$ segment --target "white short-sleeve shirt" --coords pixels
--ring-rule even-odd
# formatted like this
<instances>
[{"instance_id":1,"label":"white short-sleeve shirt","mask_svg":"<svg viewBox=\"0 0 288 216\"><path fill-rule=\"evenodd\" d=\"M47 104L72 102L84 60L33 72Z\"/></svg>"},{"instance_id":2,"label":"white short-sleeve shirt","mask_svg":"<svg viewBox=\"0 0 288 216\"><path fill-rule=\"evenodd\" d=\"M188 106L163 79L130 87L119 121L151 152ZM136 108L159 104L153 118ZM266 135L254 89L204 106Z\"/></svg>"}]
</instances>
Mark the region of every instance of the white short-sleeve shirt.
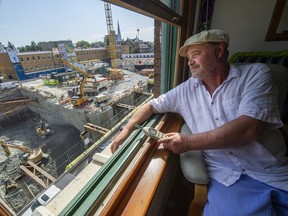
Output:
<instances>
[{"instance_id":1,"label":"white short-sleeve shirt","mask_svg":"<svg viewBox=\"0 0 288 216\"><path fill-rule=\"evenodd\" d=\"M169 112L179 113L184 119L193 134L199 133L212 130L240 116L244 115L270 123L270 128L261 136L259 140L254 140L240 147L210 150L205 150L204 153L206 163L210 177L227 186L231 185L239 179L241 174L246 174L259 181L278 188L283 189L288 191L288 160L285 156L285 143L278 128L282 126L277 100L277 89L272 80L272 76L269 68L265 64L257 63L256 64L230 65L229 77L216 89L212 96L208 92L200 79L191 78L165 94L161 95L157 98L150 101L154 108L160 113Z\"/></svg>"}]
</instances>

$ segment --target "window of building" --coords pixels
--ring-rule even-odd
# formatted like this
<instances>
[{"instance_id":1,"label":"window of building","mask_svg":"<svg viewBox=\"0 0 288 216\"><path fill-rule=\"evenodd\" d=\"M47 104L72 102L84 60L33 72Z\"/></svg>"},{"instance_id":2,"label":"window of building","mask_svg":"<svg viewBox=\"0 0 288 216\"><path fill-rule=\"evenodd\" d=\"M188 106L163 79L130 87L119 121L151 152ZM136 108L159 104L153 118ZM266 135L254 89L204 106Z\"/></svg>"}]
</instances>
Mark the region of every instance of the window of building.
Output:
<instances>
[{"instance_id":1,"label":"window of building","mask_svg":"<svg viewBox=\"0 0 288 216\"><path fill-rule=\"evenodd\" d=\"M139 1L130 1L112 0L108 2L118 4L123 7L123 5L133 11L138 12L144 10L145 15L149 15L152 17L162 21L162 24L159 20L157 23L160 27L159 29L163 30L159 36L158 40L158 44L160 40L162 44L157 47L160 50L157 54L157 61L161 63L161 69L158 68L157 74L163 76L163 80L161 79L161 86L159 86L162 92L166 92L169 88L170 89L179 82L177 76L173 74L176 70L175 60L178 64L178 55L176 55L176 49L182 41L177 37L181 35L179 26L183 32L185 29L180 22L182 20L182 16L174 13L178 7L172 11L160 2L159 1L147 0L145 2L145 7L140 10L138 9ZM165 4L169 5L175 5L179 6L182 1L174 0L165 0ZM81 208L88 207L84 205L70 205L71 209L77 206L77 212ZM128 55L127 58L138 58L139 55ZM133 145L127 145L123 144L123 149L127 146L135 146ZM84 196L84 190L79 193ZM112 163L108 163L107 166L112 165ZM95 176L99 174L97 177L101 176L98 172ZM114 157L114 158L121 154L121 152ZM165 52L161 53L161 50L165 50ZM175 23L174 23L170 20L175 20ZM126 144L132 144L128 141ZM94 187L97 187L96 183ZM176 21L179 20L179 22Z\"/></svg>"}]
</instances>

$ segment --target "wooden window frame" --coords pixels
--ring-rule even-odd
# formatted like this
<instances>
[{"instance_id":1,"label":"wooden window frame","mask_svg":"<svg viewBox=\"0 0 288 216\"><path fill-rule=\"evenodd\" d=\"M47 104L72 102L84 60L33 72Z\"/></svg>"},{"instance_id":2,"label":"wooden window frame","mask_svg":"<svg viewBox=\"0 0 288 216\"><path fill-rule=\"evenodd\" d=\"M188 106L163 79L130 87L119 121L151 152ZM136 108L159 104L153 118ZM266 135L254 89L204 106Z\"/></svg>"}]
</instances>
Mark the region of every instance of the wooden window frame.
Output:
<instances>
[{"instance_id":1,"label":"wooden window frame","mask_svg":"<svg viewBox=\"0 0 288 216\"><path fill-rule=\"evenodd\" d=\"M170 157L170 152L151 139L147 139L144 144L138 144L128 140L126 144L109 159L94 177L60 213L59 215L116 215L125 212L126 215L145 215L148 210ZM188 21L188 17L191 17L195 10L196 1L185 0L181 0L181 6L182 16L173 11L167 6L158 0L135 1L131 0L108 0L106 1L124 8L178 27L178 33L177 50L191 34L193 27L190 23L194 23L193 19ZM152 126L163 132L179 131L183 123L183 119L179 115L168 113L159 118L154 116L148 122L147 126ZM175 86L187 79L187 74L185 70L187 67L185 60L177 55L175 65L175 70L181 71L175 79ZM124 171L128 171L123 167L123 163L130 163L133 160L134 166L124 175ZM115 172L115 169L121 169L117 174L108 172ZM144 141L142 133L142 137L137 138ZM142 191L145 185L145 192ZM150 178L145 178L148 174ZM119 180L120 176L124 177ZM134 136L140 136L139 134Z\"/></svg>"}]
</instances>

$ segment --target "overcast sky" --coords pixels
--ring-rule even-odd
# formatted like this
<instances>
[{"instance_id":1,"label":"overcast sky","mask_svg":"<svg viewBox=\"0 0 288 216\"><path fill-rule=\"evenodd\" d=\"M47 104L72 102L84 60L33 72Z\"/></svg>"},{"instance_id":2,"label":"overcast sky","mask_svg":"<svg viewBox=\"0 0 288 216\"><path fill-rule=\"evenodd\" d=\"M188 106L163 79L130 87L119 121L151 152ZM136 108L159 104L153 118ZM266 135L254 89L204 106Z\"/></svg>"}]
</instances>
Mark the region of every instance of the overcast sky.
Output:
<instances>
[{"instance_id":1,"label":"overcast sky","mask_svg":"<svg viewBox=\"0 0 288 216\"><path fill-rule=\"evenodd\" d=\"M41 41L48 41L65 40L70 39L74 43L81 40L85 40L89 42L102 41L107 32L106 21L104 7L104 2L99 0L12 0L0 0L0 42L6 46L9 41L17 47L28 45L33 41L37 43ZM143 16L111 4L114 27L117 33L117 22L119 22L121 31L122 39L135 38L137 34L137 29L139 29L139 39L146 41L153 41L154 29L154 23L153 19Z\"/></svg>"}]
</instances>

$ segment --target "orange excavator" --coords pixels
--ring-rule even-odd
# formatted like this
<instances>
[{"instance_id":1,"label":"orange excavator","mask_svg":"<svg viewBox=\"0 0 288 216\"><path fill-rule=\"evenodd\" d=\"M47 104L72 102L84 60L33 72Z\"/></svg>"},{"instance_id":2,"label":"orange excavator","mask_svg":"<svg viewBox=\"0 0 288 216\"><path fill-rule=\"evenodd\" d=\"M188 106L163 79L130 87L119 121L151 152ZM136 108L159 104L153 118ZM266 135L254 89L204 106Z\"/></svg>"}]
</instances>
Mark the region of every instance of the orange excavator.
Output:
<instances>
[{"instance_id":1,"label":"orange excavator","mask_svg":"<svg viewBox=\"0 0 288 216\"><path fill-rule=\"evenodd\" d=\"M27 160L32 161L30 162L36 163L41 160L44 156L44 154L41 148L36 148L38 149L31 150L26 147L21 145L17 145L5 143L4 142L0 140L0 144L4 151L6 156L8 157L12 154L11 153L9 148L12 148L17 149L29 155Z\"/></svg>"}]
</instances>

